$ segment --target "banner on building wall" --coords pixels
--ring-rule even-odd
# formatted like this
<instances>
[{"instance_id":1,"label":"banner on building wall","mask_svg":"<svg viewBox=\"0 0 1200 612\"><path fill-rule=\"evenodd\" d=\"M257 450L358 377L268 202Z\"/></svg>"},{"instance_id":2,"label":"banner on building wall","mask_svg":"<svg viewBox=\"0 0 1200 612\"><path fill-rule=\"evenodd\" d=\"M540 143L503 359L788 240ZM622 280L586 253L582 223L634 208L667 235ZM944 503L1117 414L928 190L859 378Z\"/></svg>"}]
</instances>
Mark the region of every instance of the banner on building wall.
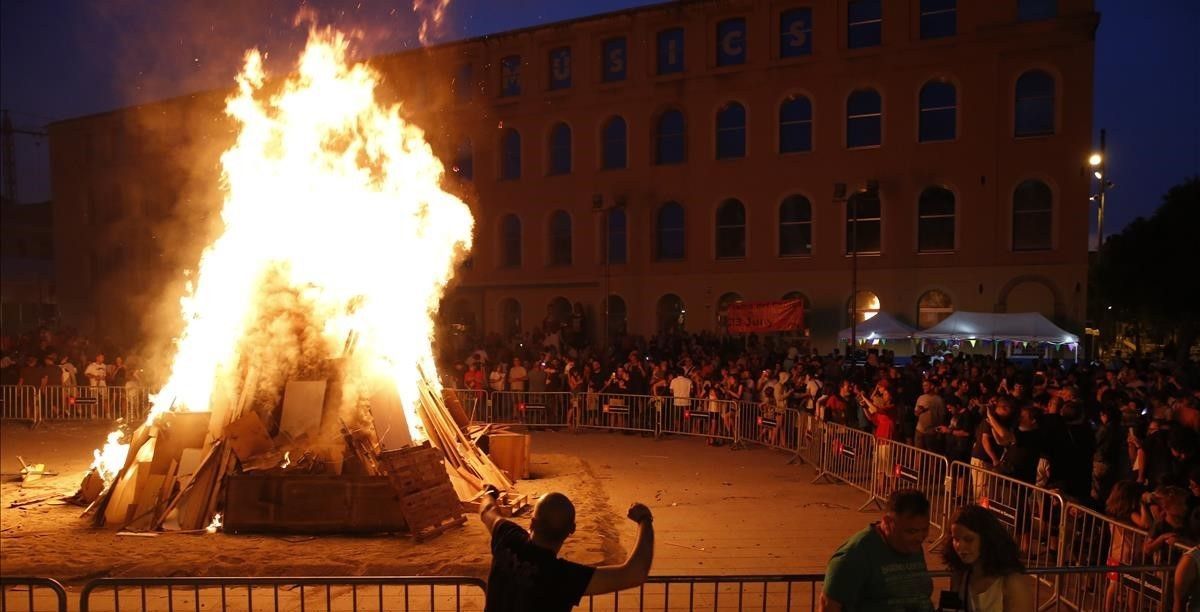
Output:
<instances>
[{"instance_id":1,"label":"banner on building wall","mask_svg":"<svg viewBox=\"0 0 1200 612\"><path fill-rule=\"evenodd\" d=\"M729 306L726 315L726 327L729 333L751 333L785 331L802 329L804 325L803 299L781 301L736 303Z\"/></svg>"}]
</instances>

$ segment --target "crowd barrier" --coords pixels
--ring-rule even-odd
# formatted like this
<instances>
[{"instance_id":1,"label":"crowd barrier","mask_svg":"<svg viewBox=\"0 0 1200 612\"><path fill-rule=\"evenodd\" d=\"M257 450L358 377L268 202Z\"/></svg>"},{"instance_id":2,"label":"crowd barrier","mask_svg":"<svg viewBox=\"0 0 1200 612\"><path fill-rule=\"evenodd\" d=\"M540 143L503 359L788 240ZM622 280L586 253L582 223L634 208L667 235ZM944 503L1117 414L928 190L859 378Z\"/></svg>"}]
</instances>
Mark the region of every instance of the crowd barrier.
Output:
<instances>
[{"instance_id":1,"label":"crowd barrier","mask_svg":"<svg viewBox=\"0 0 1200 612\"><path fill-rule=\"evenodd\" d=\"M568 392L543 392L511 391L497 392L493 391L486 396L490 407L488 412L492 423L521 423L530 425L565 426L571 404L572 394Z\"/></svg>"},{"instance_id":2,"label":"crowd barrier","mask_svg":"<svg viewBox=\"0 0 1200 612\"><path fill-rule=\"evenodd\" d=\"M31 385L2 385L0 389L0 419L29 421L34 424L50 421L114 420L121 419L140 421L149 412L149 398L142 389L131 387L49 386L39 388Z\"/></svg>"},{"instance_id":3,"label":"crowd barrier","mask_svg":"<svg viewBox=\"0 0 1200 612\"><path fill-rule=\"evenodd\" d=\"M661 420L658 434L696 436L731 442L737 439L738 431L738 403L725 400L700 398L690 399L667 397L661 397L659 403L661 407Z\"/></svg>"},{"instance_id":4,"label":"crowd barrier","mask_svg":"<svg viewBox=\"0 0 1200 612\"><path fill-rule=\"evenodd\" d=\"M884 464L877 461L877 439L869 433L834 423L825 422L822 427L824 428L818 472L814 482L825 480L833 480L842 482L867 494L868 498L860 510L877 501L873 491L877 471L885 468Z\"/></svg>"},{"instance_id":5,"label":"crowd barrier","mask_svg":"<svg viewBox=\"0 0 1200 612\"><path fill-rule=\"evenodd\" d=\"M62 584L55 580L42 577L14 576L0 576L0 611L7 612L25 611L29 612L55 610L62 612L67 612L67 594Z\"/></svg>"},{"instance_id":6,"label":"crowd barrier","mask_svg":"<svg viewBox=\"0 0 1200 612\"><path fill-rule=\"evenodd\" d=\"M276 578L236 577L100 578L86 584L80 595L80 612L106 612L174 610L248 610L257 611L306 610L388 611L405 612L451 610L483 610L486 585L481 579L466 577L417 577L280 577Z\"/></svg>"},{"instance_id":7,"label":"crowd barrier","mask_svg":"<svg viewBox=\"0 0 1200 612\"><path fill-rule=\"evenodd\" d=\"M942 455L899 442L887 440L876 440L878 463L871 495L874 501L881 502L898 489L915 489L924 493L931 503L930 526L939 531L939 537L945 534L952 509L948 499L946 483L950 473L949 461Z\"/></svg>"}]
</instances>

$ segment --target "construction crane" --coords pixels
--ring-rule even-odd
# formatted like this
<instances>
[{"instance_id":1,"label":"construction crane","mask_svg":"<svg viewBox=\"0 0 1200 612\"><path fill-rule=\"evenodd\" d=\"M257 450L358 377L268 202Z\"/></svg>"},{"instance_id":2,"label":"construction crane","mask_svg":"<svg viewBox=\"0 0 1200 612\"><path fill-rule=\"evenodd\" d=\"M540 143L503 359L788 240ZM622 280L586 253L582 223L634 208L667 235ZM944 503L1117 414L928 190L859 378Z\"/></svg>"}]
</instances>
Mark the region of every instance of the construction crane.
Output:
<instances>
[{"instance_id":1,"label":"construction crane","mask_svg":"<svg viewBox=\"0 0 1200 612\"><path fill-rule=\"evenodd\" d=\"M0 153L2 153L2 162L0 166L4 175L3 194L4 199L13 204L17 203L16 149L15 142L15 135L19 134L37 137L46 137L46 132L13 128L9 111L4 108L0 122Z\"/></svg>"}]
</instances>

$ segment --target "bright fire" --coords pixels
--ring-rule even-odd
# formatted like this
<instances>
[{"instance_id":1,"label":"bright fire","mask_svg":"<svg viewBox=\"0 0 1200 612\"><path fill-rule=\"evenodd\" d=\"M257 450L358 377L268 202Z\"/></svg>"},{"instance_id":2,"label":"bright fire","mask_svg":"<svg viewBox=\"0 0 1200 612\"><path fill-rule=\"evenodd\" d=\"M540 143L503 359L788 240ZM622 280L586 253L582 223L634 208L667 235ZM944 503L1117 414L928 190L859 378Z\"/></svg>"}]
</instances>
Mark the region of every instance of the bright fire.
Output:
<instances>
[{"instance_id":1,"label":"bright fire","mask_svg":"<svg viewBox=\"0 0 1200 612\"><path fill-rule=\"evenodd\" d=\"M421 370L437 385L432 349L433 314L457 262L470 249L473 221L468 205L439 188L444 168L417 127L401 118L399 105L384 106L374 96L379 76L363 64L348 64L349 41L340 32L313 29L294 74L279 86L268 87L259 51L248 51L236 93L227 100L226 112L240 125L236 143L222 155L224 232L205 251L181 305L185 325L166 385L153 396L148 423L166 411L206 411L215 397L234 397L242 378L238 362L252 350L259 356L305 351L312 347L275 346L277 334L258 329L265 345L246 340L251 328L280 304L269 286L285 285L297 310L302 307L328 355L339 356L351 335L356 339L346 367L356 375L350 382L391 381L404 407L414 442L427 438L416 414ZM95 464L108 481L124 463L127 449L114 434ZM346 384L344 405L370 391Z\"/></svg>"},{"instance_id":2,"label":"bright fire","mask_svg":"<svg viewBox=\"0 0 1200 612\"><path fill-rule=\"evenodd\" d=\"M213 518L212 522L204 530L209 534L215 534L223 525L222 519L223 517L222 513L216 513Z\"/></svg>"}]
</instances>

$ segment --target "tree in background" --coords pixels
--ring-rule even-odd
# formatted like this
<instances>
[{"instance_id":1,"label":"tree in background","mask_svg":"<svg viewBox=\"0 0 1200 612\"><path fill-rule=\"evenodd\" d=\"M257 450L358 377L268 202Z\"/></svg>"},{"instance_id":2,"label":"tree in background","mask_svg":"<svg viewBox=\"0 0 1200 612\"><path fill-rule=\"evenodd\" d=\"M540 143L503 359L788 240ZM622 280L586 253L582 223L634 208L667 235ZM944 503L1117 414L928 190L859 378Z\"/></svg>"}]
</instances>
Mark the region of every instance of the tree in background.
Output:
<instances>
[{"instance_id":1,"label":"tree in background","mask_svg":"<svg viewBox=\"0 0 1200 612\"><path fill-rule=\"evenodd\" d=\"M1194 177L1171 188L1163 197L1163 202L1150 218L1139 217L1118 234L1106 239L1091 269L1089 306L1092 313L1133 325L1150 336L1162 340L1166 350L1175 353L1164 355L1182 361L1200 334L1200 177Z\"/></svg>"}]
</instances>

